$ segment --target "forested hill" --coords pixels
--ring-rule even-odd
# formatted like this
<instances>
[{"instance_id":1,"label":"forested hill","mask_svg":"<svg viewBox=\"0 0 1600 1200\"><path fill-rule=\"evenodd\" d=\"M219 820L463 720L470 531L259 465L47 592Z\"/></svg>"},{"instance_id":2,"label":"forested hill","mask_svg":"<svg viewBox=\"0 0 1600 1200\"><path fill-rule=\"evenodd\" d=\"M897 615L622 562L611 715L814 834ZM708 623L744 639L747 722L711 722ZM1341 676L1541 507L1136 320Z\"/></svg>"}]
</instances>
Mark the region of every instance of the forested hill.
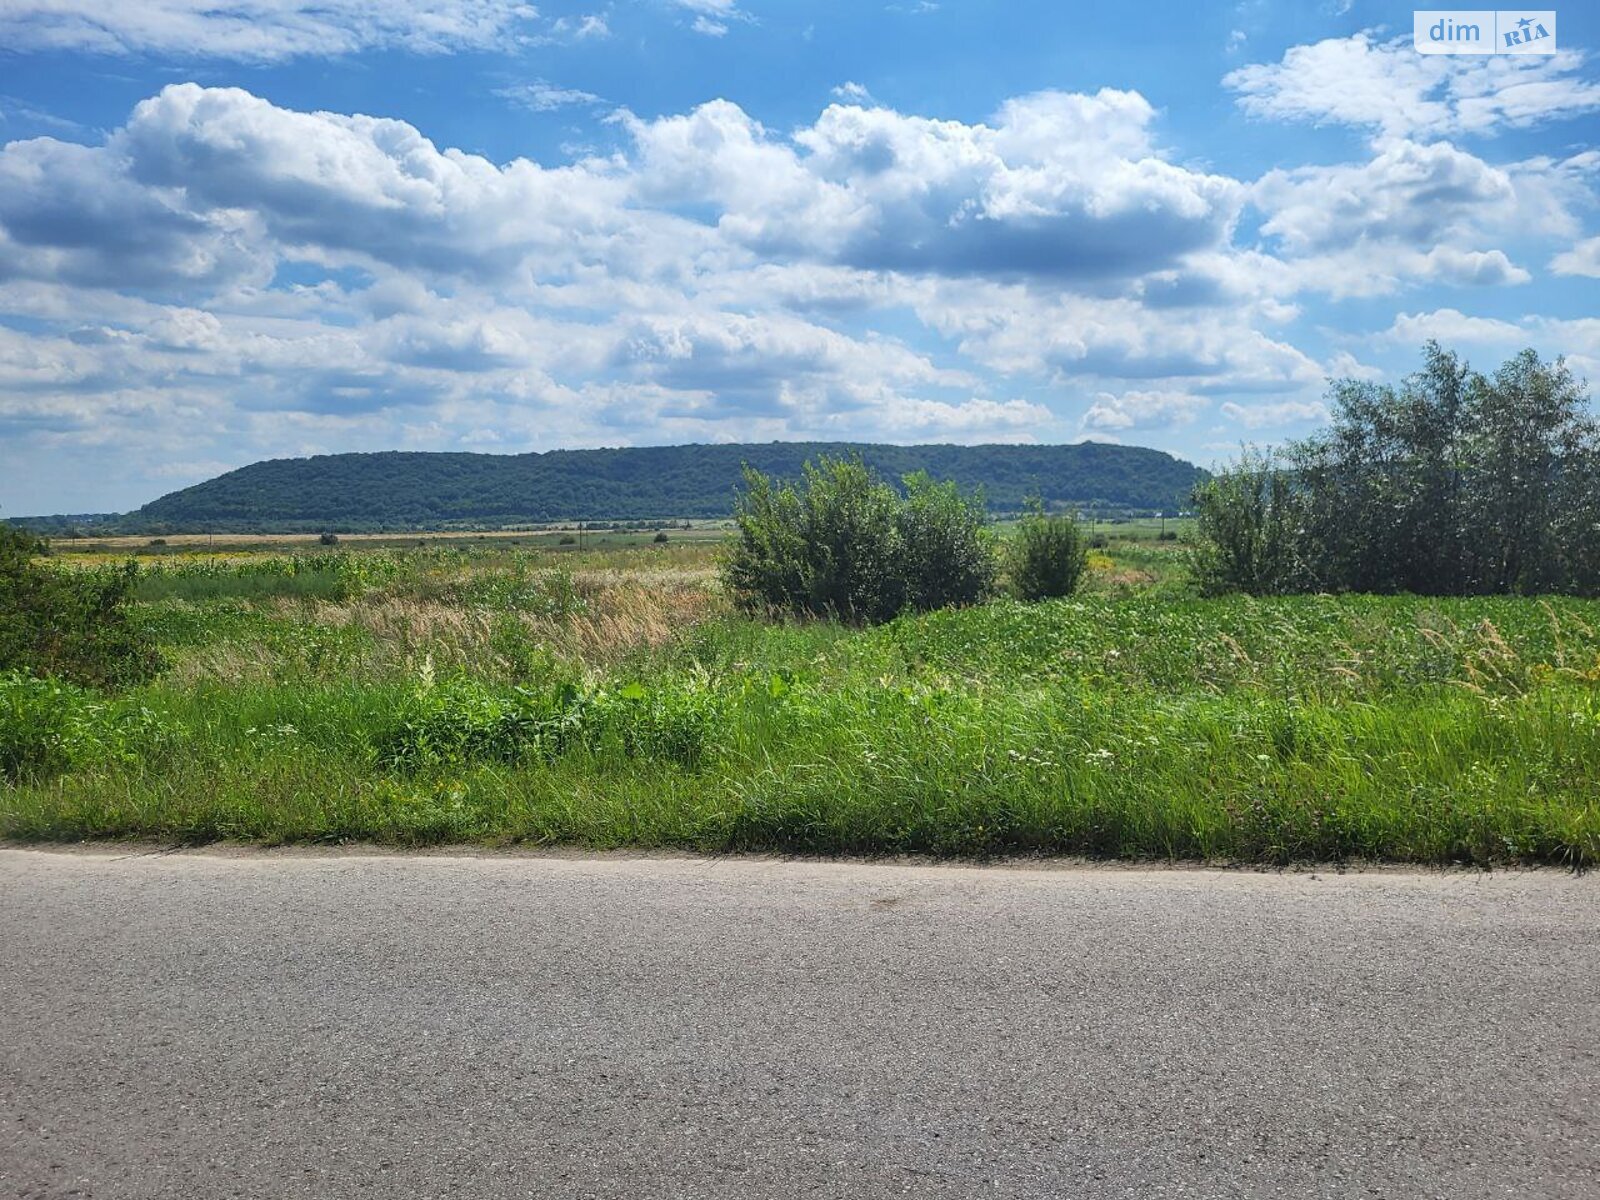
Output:
<instances>
[{"instance_id":1,"label":"forested hill","mask_svg":"<svg viewBox=\"0 0 1600 1200\"><path fill-rule=\"evenodd\" d=\"M566 520L642 520L654 518L715 518L730 514L743 463L781 477L797 477L806 459L859 453L870 466L892 481L919 468L969 489L982 486L991 511L1017 510L1035 492L1048 503L1107 509L1170 510L1181 504L1203 471L1160 451L1096 443L1067 445L901 446L839 443L768 443L555 451L520 455L426 452L355 453L260 462L165 496L124 518L125 527L158 531L408 530L447 527L487 527Z\"/></svg>"}]
</instances>

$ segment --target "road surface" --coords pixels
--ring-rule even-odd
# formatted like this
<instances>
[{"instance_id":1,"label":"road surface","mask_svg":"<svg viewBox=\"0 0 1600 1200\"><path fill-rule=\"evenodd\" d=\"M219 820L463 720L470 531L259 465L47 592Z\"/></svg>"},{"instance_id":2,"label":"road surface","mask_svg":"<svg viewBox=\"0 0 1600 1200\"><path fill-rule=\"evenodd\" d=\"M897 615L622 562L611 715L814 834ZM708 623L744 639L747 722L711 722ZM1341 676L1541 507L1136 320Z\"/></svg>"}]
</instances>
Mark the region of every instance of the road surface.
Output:
<instances>
[{"instance_id":1,"label":"road surface","mask_svg":"<svg viewBox=\"0 0 1600 1200\"><path fill-rule=\"evenodd\" d=\"M618 1197L1586 1197L1600 1194L1600 880L1555 873L1246 873L1078 867L986 868L678 859L0 851L0 1197Z\"/></svg>"}]
</instances>

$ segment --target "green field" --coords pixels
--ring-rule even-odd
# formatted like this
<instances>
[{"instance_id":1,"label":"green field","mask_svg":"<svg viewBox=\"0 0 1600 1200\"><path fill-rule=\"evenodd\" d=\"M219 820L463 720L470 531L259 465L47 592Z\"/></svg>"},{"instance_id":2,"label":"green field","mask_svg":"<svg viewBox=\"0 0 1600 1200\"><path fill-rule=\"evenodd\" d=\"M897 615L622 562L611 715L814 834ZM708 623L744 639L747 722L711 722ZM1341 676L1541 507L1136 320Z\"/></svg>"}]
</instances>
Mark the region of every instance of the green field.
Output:
<instances>
[{"instance_id":1,"label":"green field","mask_svg":"<svg viewBox=\"0 0 1600 1200\"><path fill-rule=\"evenodd\" d=\"M156 634L168 665L157 681L110 697L13 678L0 687L0 837L15 839L143 838L163 841L474 843L822 853L981 855L1037 853L1264 863L1353 860L1587 865L1600 853L1600 603L1576 600L1325 597L1195 599L1185 586L1182 548L1138 526L1091 555L1090 585L1077 597L1029 606L1011 601L900 619L873 629L736 616L717 583L714 529L560 546L553 535L364 543L152 547L142 560L137 619ZM95 569L124 546L57 554L57 569Z\"/></svg>"}]
</instances>

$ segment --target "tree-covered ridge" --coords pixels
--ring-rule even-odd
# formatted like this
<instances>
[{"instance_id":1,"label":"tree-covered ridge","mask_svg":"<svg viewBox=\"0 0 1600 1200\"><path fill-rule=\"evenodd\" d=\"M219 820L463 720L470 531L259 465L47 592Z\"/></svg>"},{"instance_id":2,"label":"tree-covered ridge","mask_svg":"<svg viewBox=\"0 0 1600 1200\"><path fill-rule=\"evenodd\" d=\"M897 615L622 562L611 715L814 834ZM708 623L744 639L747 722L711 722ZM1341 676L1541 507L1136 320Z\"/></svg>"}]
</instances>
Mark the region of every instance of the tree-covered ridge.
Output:
<instances>
[{"instance_id":1,"label":"tree-covered ridge","mask_svg":"<svg viewBox=\"0 0 1600 1200\"><path fill-rule=\"evenodd\" d=\"M554 451L522 455L428 452L355 453L260 462L163 497L122 519L124 527L146 531L290 531L332 528L360 530L484 527L568 520L704 519L729 516L745 465L779 479L797 479L805 460L858 454L877 473L890 481L919 470L968 490L982 488L991 511L1019 511L1034 493L1050 506L1130 511L1169 511L1178 508L1205 472L1162 451L1096 443L1070 445L902 446L838 443L767 443Z\"/></svg>"}]
</instances>

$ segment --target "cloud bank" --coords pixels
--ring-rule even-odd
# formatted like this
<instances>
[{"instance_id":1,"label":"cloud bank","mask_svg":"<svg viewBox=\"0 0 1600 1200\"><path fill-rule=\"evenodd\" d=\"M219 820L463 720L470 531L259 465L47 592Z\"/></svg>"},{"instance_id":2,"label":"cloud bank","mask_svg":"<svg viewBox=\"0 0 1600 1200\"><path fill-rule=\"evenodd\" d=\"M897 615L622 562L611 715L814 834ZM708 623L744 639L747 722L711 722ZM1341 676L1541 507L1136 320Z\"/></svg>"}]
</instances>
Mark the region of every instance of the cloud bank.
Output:
<instances>
[{"instance_id":1,"label":"cloud bank","mask_svg":"<svg viewBox=\"0 0 1600 1200\"><path fill-rule=\"evenodd\" d=\"M1348 124L1371 140L1348 161L1272 168L1249 180L1182 158L1160 139L1161 113L1135 90L1042 91L1008 98L984 121L959 121L890 109L854 83L800 127L774 130L725 98L655 117L613 110L595 93L538 79L500 92L533 112L597 112L609 145L562 162L497 161L436 142L400 119L286 108L243 89L173 84L141 101L99 142L23 139L0 148L0 430L18 479L43 463L143 462L121 504L215 469L264 456L392 446L533 449L564 445L806 437L978 441L1130 436L1158 443L1187 429L1208 445L1300 428L1319 417L1323 379L1356 363L1352 345L1307 327L1306 305L1527 285L1539 270L1574 277L1600 274L1589 218L1600 156L1497 156L1466 141L1529 123L1572 114L1600 104L1576 57L1481 71L1401 60L1391 44L1361 36L1291 49L1280 62L1241 67L1225 80L1251 118ZM517 37L606 35L496 0L416 5L160 4L101 12L66 0L67 20L41 23L42 6L12 5L0 18L0 34L122 54L188 37L205 52L264 58L390 44L429 52ZM1510 332L1593 344L1586 326L1476 320L1437 303L1376 332L1378 342L1440 328L1497 345ZM696 0L683 15L726 26L747 17L735 4Z\"/></svg>"}]
</instances>

